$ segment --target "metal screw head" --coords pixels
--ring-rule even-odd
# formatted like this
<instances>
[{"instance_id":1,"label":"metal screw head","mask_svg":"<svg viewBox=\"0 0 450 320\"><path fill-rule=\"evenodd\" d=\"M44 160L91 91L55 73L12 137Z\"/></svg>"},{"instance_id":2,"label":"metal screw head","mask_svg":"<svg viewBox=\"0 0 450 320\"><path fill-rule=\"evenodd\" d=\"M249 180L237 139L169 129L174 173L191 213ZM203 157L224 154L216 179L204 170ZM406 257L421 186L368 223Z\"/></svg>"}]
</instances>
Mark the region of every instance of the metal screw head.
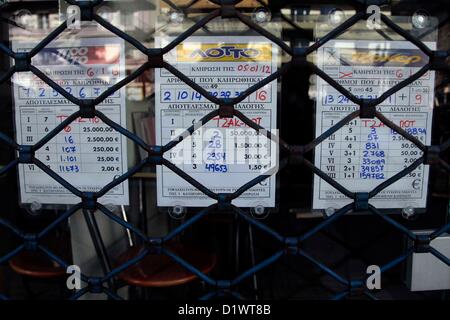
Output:
<instances>
[{"instance_id":1,"label":"metal screw head","mask_svg":"<svg viewBox=\"0 0 450 320\"><path fill-rule=\"evenodd\" d=\"M170 22L177 24L181 24L184 20L185 16L183 12L177 11L173 11L169 13L169 18Z\"/></svg>"},{"instance_id":2,"label":"metal screw head","mask_svg":"<svg viewBox=\"0 0 450 320\"><path fill-rule=\"evenodd\" d=\"M413 15L411 19L411 22L414 27L420 29L422 29L430 26L430 20L429 15L426 11L422 10L417 10Z\"/></svg>"},{"instance_id":3,"label":"metal screw head","mask_svg":"<svg viewBox=\"0 0 450 320\"><path fill-rule=\"evenodd\" d=\"M29 211L32 214L37 214L41 211L43 206L42 205L40 202L34 201L31 204L30 202Z\"/></svg>"},{"instance_id":4,"label":"metal screw head","mask_svg":"<svg viewBox=\"0 0 450 320\"><path fill-rule=\"evenodd\" d=\"M175 205L174 207L170 208L169 209L169 214L172 218L176 219L180 219L184 216L186 211L185 207L184 207L180 205Z\"/></svg>"},{"instance_id":5,"label":"metal screw head","mask_svg":"<svg viewBox=\"0 0 450 320\"><path fill-rule=\"evenodd\" d=\"M335 208L331 207L329 207L324 210L325 216L329 217L333 215L335 212L336 211Z\"/></svg>"},{"instance_id":6,"label":"metal screw head","mask_svg":"<svg viewBox=\"0 0 450 320\"><path fill-rule=\"evenodd\" d=\"M410 206L409 206L402 209L402 216L406 219L410 219L415 216L415 212L416 213L414 208Z\"/></svg>"},{"instance_id":7,"label":"metal screw head","mask_svg":"<svg viewBox=\"0 0 450 320\"><path fill-rule=\"evenodd\" d=\"M252 20L257 23L265 23L270 21L271 19L271 12L267 9L263 7L262 7L255 9L253 13L252 14Z\"/></svg>"},{"instance_id":8,"label":"metal screw head","mask_svg":"<svg viewBox=\"0 0 450 320\"><path fill-rule=\"evenodd\" d=\"M328 18L328 20L331 25L335 26L341 24L344 20L345 22L345 14L343 10L339 9L334 9L329 13Z\"/></svg>"},{"instance_id":9,"label":"metal screw head","mask_svg":"<svg viewBox=\"0 0 450 320\"><path fill-rule=\"evenodd\" d=\"M266 210L265 211L265 207L261 205L257 205L253 210L255 215L260 216L264 215Z\"/></svg>"},{"instance_id":10,"label":"metal screw head","mask_svg":"<svg viewBox=\"0 0 450 320\"><path fill-rule=\"evenodd\" d=\"M17 24L18 25L25 29L29 30L32 29L31 21L33 16L30 10L25 9L21 9L14 13L13 18L13 19Z\"/></svg>"}]
</instances>

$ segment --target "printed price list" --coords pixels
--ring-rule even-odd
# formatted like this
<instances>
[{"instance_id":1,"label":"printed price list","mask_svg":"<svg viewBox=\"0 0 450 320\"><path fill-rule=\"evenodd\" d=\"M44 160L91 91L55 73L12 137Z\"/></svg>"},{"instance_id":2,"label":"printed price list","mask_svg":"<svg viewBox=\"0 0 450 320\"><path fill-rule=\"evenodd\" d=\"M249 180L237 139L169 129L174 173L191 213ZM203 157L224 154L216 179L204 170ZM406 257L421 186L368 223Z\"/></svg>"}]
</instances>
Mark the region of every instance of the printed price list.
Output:
<instances>
[{"instance_id":1,"label":"printed price list","mask_svg":"<svg viewBox=\"0 0 450 320\"><path fill-rule=\"evenodd\" d=\"M127 171L126 139L98 117L90 118L78 117L36 152L36 158L57 174L80 190L86 192L95 192ZM68 93L80 99L94 99L124 77L124 52L123 41L116 39L96 38L98 39L83 39L80 43L80 47L67 48L63 42L55 42L34 58L33 63L50 77ZM14 76L15 110L18 143L24 145L34 145L79 109L46 83L31 73L21 73ZM19 165L19 173L21 188L21 199L23 203L38 202L44 204L70 204L77 203L81 200L33 164ZM121 89L107 97L96 109L121 126L126 127L124 90ZM115 187L98 201L111 204L128 204L128 183L124 182ZM29 45L16 43L16 51L26 51Z\"/></svg>"}]
</instances>

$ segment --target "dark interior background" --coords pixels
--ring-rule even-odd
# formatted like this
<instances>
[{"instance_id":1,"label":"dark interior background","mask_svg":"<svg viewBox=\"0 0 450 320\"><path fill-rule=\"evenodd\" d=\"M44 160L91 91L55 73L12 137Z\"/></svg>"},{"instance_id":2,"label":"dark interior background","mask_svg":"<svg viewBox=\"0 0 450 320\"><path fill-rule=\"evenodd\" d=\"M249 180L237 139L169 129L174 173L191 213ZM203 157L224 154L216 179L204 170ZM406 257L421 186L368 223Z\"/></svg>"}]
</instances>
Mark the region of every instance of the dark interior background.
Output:
<instances>
[{"instance_id":1,"label":"dark interior background","mask_svg":"<svg viewBox=\"0 0 450 320\"><path fill-rule=\"evenodd\" d=\"M400 255L405 247L405 237L374 215L359 214L344 217L306 243L305 248L308 252L314 252L315 257L346 278L359 278L364 275L365 267L370 264L383 264ZM313 298L324 299L343 289L341 285L300 257L286 256L278 262L257 274L258 291L254 290L252 277L238 288L247 297L283 299L288 298ZM249 258L249 226L231 216L223 216L223 221L206 219L191 229L187 237L190 241L199 242L211 239L211 246L220 253L218 266L213 273L216 278L228 279L245 270L252 264ZM304 144L314 139L314 103L308 96L310 74L303 70L291 70L281 79L281 96L280 130L283 139L291 144ZM268 216L264 222L285 235L298 235L318 223L321 218L297 219L295 213L309 210L311 205L312 173L301 166L289 166L280 173L279 211ZM427 212L410 221L397 214L392 217L410 229L430 229L438 227L448 222L448 204L449 192L448 175L444 170L432 169L430 175L429 198ZM0 215L28 230L38 230L49 223L56 214L52 211L44 211L38 216L33 216L19 206L16 171L0 177L1 202ZM448 298L445 292L411 293L404 284L404 263L383 275L382 290L376 293L377 297L385 299L399 299ZM439 46L449 49L448 6L443 7L443 1L400 1L392 5L392 15L411 15L419 8L442 17L439 33ZM10 137L14 137L11 89L10 83L0 86L0 131ZM440 108L434 110L432 143L438 143L450 138L450 116L448 104L442 103ZM281 8L292 6L307 15L312 3L325 14L337 6L330 1L306 1L270 0L269 5L274 17ZM25 298L25 290L19 277L12 272L6 264L0 267L0 290L15 298ZM6 17L18 8L24 6L32 12L43 13L58 11L58 1L37 1L12 5L1 12L1 17ZM260 261L276 250L276 244L264 234L253 229L256 260ZM301 31L285 30L282 36L293 43L306 43L314 39L312 30ZM197 291L189 286L183 290L173 289L155 290L151 298L163 298L169 296L188 297ZM18 240L0 228L0 257L18 244ZM40 298L50 298L61 297L55 283L39 283ZM11 150L0 143L0 165L8 164L15 155ZM8 45L8 24L2 20L0 27L2 43ZM7 57L0 55L1 71L7 70L10 62ZM448 91L438 90L435 96L442 101L448 101ZM340 8L350 6L358 2L337 1ZM240 244L235 247L235 240L238 233L240 237ZM447 78L441 81L449 83Z\"/></svg>"}]
</instances>

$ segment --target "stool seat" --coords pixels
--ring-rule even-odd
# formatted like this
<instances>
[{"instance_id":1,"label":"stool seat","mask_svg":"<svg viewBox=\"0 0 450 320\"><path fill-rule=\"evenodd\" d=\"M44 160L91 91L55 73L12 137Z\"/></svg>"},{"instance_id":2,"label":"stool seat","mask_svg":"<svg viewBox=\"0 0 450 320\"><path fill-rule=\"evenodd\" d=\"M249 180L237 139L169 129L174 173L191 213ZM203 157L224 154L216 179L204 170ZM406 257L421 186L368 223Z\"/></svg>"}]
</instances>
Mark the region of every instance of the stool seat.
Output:
<instances>
[{"instance_id":1,"label":"stool seat","mask_svg":"<svg viewBox=\"0 0 450 320\"><path fill-rule=\"evenodd\" d=\"M9 266L18 274L35 278L40 278L44 279L55 278L66 276L66 270L59 265L48 257L42 252L36 252L22 251L16 256L9 260Z\"/></svg>"},{"instance_id":2,"label":"stool seat","mask_svg":"<svg viewBox=\"0 0 450 320\"><path fill-rule=\"evenodd\" d=\"M130 285L141 287L167 287L181 285L194 280L198 277L187 270L176 262L171 258L163 254L148 254L143 260L127 269L118 275L118 278ZM208 273L216 266L216 256L208 253L200 249L178 243L167 246L169 250L191 264L204 273ZM129 249L117 259L117 265L120 265L137 256L142 250L142 246L136 246Z\"/></svg>"}]
</instances>

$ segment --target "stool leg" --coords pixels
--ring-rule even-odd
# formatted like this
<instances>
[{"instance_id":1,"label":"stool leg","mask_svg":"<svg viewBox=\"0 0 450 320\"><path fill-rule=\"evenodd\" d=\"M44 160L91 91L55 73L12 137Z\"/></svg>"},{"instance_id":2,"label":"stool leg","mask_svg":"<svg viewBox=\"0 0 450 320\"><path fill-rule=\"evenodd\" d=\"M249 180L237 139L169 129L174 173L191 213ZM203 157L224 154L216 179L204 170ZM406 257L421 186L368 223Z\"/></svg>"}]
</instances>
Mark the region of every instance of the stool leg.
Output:
<instances>
[{"instance_id":1,"label":"stool leg","mask_svg":"<svg viewBox=\"0 0 450 320\"><path fill-rule=\"evenodd\" d=\"M91 217L94 230L98 238L100 247L102 254L103 259L109 273L112 269L112 265L102 237L95 215L91 212ZM109 282L110 289L114 292L116 292L116 285L114 279L110 279L112 280Z\"/></svg>"},{"instance_id":2,"label":"stool leg","mask_svg":"<svg viewBox=\"0 0 450 320\"><path fill-rule=\"evenodd\" d=\"M92 217L87 210L83 209L83 213L90 235L92 241L98 258L104 275L105 275L109 272L108 268L108 264L105 260L105 252L103 252L104 246L98 227L99 226L93 223ZM112 284L109 282L110 289L114 292ZM95 225L97 226L95 229Z\"/></svg>"},{"instance_id":3,"label":"stool leg","mask_svg":"<svg viewBox=\"0 0 450 320\"><path fill-rule=\"evenodd\" d=\"M152 296L152 288L148 287L144 287L143 290L144 296L144 300L150 300Z\"/></svg>"},{"instance_id":4,"label":"stool leg","mask_svg":"<svg viewBox=\"0 0 450 320\"><path fill-rule=\"evenodd\" d=\"M61 282L61 280L58 280L59 293L62 300L67 298L66 289L66 283L64 278Z\"/></svg>"},{"instance_id":5,"label":"stool leg","mask_svg":"<svg viewBox=\"0 0 450 320\"><path fill-rule=\"evenodd\" d=\"M139 300L139 295L138 288L135 287L130 285L128 290L129 294L129 300Z\"/></svg>"},{"instance_id":6,"label":"stool leg","mask_svg":"<svg viewBox=\"0 0 450 320\"><path fill-rule=\"evenodd\" d=\"M34 295L31 289L30 283L28 278L25 276L21 275L20 277L24 286L24 288L26 292L26 298L30 300L34 299Z\"/></svg>"},{"instance_id":7,"label":"stool leg","mask_svg":"<svg viewBox=\"0 0 450 320\"><path fill-rule=\"evenodd\" d=\"M249 223L249 240L250 250L251 262L253 268L255 265L255 253L254 249L253 236L252 227ZM258 287L257 276L255 272L253 275L253 285L255 293L255 299L258 300Z\"/></svg>"},{"instance_id":8,"label":"stool leg","mask_svg":"<svg viewBox=\"0 0 450 320\"><path fill-rule=\"evenodd\" d=\"M235 272L237 273L239 272L240 262L240 223L239 219L235 218L235 230L236 234L235 243Z\"/></svg>"}]
</instances>

